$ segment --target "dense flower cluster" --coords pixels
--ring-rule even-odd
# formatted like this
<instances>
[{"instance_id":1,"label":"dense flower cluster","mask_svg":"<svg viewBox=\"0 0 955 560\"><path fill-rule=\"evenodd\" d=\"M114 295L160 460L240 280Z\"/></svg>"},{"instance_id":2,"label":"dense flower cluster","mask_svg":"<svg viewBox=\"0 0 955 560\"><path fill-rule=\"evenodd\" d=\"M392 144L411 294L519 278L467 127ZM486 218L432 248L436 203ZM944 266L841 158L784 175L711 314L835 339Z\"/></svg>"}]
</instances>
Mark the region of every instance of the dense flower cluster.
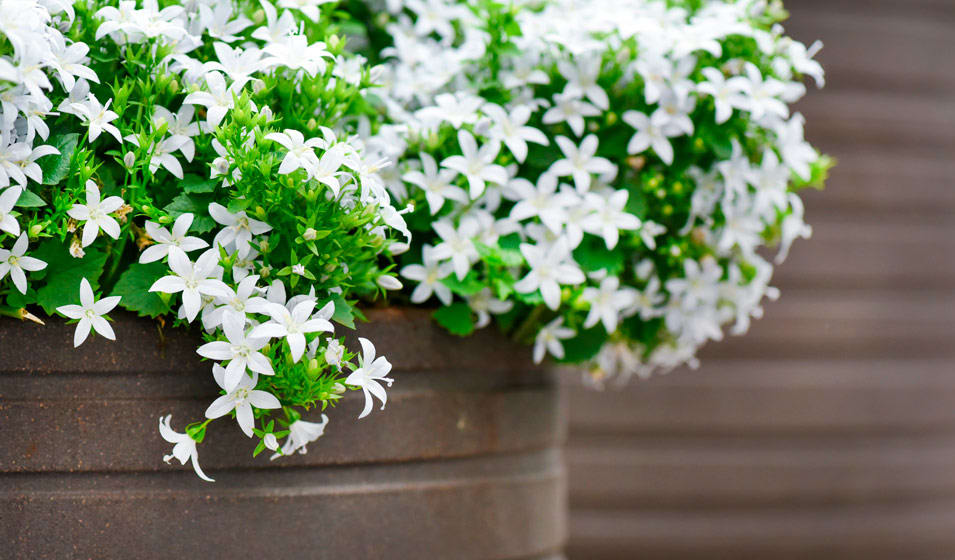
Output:
<instances>
[{"instance_id":1,"label":"dense flower cluster","mask_svg":"<svg viewBox=\"0 0 955 560\"><path fill-rule=\"evenodd\" d=\"M34 305L77 321L74 342L80 346L92 332L110 339L117 338L105 315L118 306L143 315L202 325L207 341L199 349L224 395L210 404L204 419L177 434L166 417L160 421L160 434L175 447L166 460L190 461L203 479L196 453L210 420L233 414L242 431L279 456L301 451L324 432L327 415L318 424L301 420L301 410L333 405L347 389L364 391L366 416L377 398L384 407L390 364L365 339L357 362L334 335L333 322L351 326L355 300L402 286L389 271L388 255L408 248L409 234L400 211L393 207L378 171L386 163L372 144L354 135L362 115L373 113L363 99L372 77L362 58L345 52L333 3L322 1L291 2L203 0L184 2L6 0L0 3L0 313L41 321L26 309Z\"/></svg>"},{"instance_id":2,"label":"dense flower cluster","mask_svg":"<svg viewBox=\"0 0 955 560\"><path fill-rule=\"evenodd\" d=\"M384 89L376 92L389 121L375 132L393 139L385 156L401 164L384 178L394 197L417 207L406 219L416 237L412 251L405 254L401 275L411 281L411 302L424 304L434 296L443 306L434 316L454 333L466 334L489 323L490 315L517 338L535 343L534 358L540 362L546 353L570 362L587 362L593 382L695 363L695 352L705 341L722 339L725 324L734 334L747 331L751 318L761 316L761 300L778 294L769 284L774 267L757 249L778 242L777 262L783 261L793 240L810 234L796 190L821 183L830 162L803 139L803 117L788 107L805 94L804 75L823 86L823 69L811 58L820 45L808 47L785 36L779 23L785 16L780 3L761 0L624 0L499 2L440 0L389 0L381 7L390 17L367 17L368 53L382 55Z\"/></svg>"}]
</instances>

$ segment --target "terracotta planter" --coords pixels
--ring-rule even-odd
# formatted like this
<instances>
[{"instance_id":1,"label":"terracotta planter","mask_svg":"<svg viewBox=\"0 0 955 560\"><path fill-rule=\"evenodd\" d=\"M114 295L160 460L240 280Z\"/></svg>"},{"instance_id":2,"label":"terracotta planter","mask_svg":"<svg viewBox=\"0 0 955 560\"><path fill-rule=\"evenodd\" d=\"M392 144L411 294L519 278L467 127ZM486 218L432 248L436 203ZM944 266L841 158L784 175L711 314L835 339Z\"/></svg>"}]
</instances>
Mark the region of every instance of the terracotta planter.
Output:
<instances>
[{"instance_id":1,"label":"terracotta planter","mask_svg":"<svg viewBox=\"0 0 955 560\"><path fill-rule=\"evenodd\" d=\"M74 351L71 347L72 327L53 320L47 327L0 319L0 537L5 544L1 556L23 558L217 558L235 556L318 558L549 558L559 556L565 536L565 476L561 453L565 418L552 374L531 367L526 348L516 348L489 331L461 340L439 331L421 310L374 311L361 330L396 365L387 409L357 422L363 399L351 394L332 413L328 431L306 454L271 463L264 454L253 460L250 443L232 422L214 422L199 454L204 469L218 480L213 484L201 482L188 467L168 466L161 459L170 449L157 432L158 417L171 412L176 428L199 417L216 392L207 364L197 360L195 336L169 331L162 345L154 322L119 315L114 326L121 341L94 340Z\"/></svg>"}]
</instances>

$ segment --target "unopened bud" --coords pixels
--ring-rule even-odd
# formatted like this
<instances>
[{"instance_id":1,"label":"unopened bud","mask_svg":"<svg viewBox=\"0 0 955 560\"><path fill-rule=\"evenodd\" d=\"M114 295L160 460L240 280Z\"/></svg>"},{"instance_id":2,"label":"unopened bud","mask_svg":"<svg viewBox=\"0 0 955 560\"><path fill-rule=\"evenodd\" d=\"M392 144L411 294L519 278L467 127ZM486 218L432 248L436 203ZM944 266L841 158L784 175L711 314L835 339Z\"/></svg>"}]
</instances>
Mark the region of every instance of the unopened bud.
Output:
<instances>
[{"instance_id":1,"label":"unopened bud","mask_svg":"<svg viewBox=\"0 0 955 560\"><path fill-rule=\"evenodd\" d=\"M124 165L127 169L131 169L135 163L135 156L131 150L124 155L123 160Z\"/></svg>"},{"instance_id":2,"label":"unopened bud","mask_svg":"<svg viewBox=\"0 0 955 560\"><path fill-rule=\"evenodd\" d=\"M317 231L313 228L308 228L303 232L302 237L307 241L314 241L317 237Z\"/></svg>"},{"instance_id":3,"label":"unopened bud","mask_svg":"<svg viewBox=\"0 0 955 560\"><path fill-rule=\"evenodd\" d=\"M402 286L401 282L396 278L392 276L386 275L382 275L377 278L377 284L381 287L386 290L400 290Z\"/></svg>"}]
</instances>

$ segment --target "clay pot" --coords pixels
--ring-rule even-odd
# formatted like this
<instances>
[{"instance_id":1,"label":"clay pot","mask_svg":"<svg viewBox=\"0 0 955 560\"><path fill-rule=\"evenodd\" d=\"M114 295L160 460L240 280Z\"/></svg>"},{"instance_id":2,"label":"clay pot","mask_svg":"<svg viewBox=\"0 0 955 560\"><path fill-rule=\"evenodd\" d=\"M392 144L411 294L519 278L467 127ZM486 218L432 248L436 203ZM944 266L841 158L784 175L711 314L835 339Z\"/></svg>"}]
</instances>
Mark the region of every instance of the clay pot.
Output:
<instances>
[{"instance_id":1,"label":"clay pot","mask_svg":"<svg viewBox=\"0 0 955 560\"><path fill-rule=\"evenodd\" d=\"M564 413L552 374L531 366L527 349L514 346L489 329L467 339L454 338L435 327L425 311L395 309L370 312L371 322L359 328L395 366L387 408L357 421L364 398L351 393L332 411L325 435L305 454L270 462L266 453L252 458L253 445L230 419L213 423L200 450L200 464L217 482L204 483L187 467L162 463L171 447L158 435L158 417L171 413L176 430L199 418L217 393L208 362L198 361L196 335L167 329L161 337L156 323L126 315L116 316L117 343L96 338L73 350L72 326L53 319L46 327L0 318L0 538L5 544L0 556L23 558L218 558L231 556L309 558L552 558L559 555L565 538L565 476L560 447L564 437Z\"/></svg>"}]
</instances>

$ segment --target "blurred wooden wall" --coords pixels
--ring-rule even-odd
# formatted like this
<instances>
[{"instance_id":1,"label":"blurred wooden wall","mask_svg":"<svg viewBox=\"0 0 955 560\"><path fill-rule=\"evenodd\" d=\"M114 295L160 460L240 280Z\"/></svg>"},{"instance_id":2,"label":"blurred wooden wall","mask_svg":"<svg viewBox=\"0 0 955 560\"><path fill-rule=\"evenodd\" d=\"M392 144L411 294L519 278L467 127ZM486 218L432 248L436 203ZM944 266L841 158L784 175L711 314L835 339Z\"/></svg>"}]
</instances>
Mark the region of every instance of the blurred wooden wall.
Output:
<instances>
[{"instance_id":1,"label":"blurred wooden wall","mask_svg":"<svg viewBox=\"0 0 955 560\"><path fill-rule=\"evenodd\" d=\"M588 392L570 379L571 429L567 454L570 471L571 535L568 556L573 560L628 559L752 558L873 559L955 559L955 0L789 0L789 33L807 43L820 37L826 45L819 57L829 73L827 88L811 92L799 108L807 117L807 138L840 161L825 192L806 194L807 218L816 231L811 241L799 241L775 278L783 294L745 338L728 340L703 351L703 368L633 383L622 391Z\"/></svg>"}]
</instances>

